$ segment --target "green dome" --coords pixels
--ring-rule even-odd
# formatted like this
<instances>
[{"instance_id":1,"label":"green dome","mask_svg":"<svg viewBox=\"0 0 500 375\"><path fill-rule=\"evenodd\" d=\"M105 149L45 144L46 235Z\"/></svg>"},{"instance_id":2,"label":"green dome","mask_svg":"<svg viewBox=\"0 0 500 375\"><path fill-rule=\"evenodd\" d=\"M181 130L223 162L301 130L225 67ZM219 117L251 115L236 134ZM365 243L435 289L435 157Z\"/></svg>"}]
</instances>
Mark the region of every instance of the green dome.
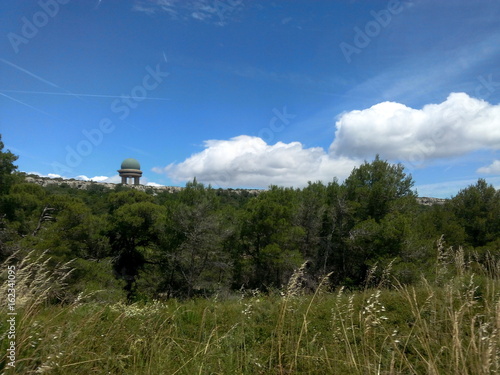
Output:
<instances>
[{"instance_id":1,"label":"green dome","mask_svg":"<svg viewBox=\"0 0 500 375\"><path fill-rule=\"evenodd\" d=\"M133 169L140 170L140 166L139 162L135 159L131 158L128 158L124 160L121 165L121 169Z\"/></svg>"}]
</instances>

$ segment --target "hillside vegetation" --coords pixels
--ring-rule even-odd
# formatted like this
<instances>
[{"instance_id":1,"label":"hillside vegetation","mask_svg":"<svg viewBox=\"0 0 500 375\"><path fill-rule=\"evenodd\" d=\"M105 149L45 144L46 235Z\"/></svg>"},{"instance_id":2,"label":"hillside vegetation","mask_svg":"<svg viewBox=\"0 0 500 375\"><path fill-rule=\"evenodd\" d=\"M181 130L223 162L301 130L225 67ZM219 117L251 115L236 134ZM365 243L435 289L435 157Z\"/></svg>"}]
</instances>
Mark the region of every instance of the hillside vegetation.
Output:
<instances>
[{"instance_id":1,"label":"hillside vegetation","mask_svg":"<svg viewBox=\"0 0 500 375\"><path fill-rule=\"evenodd\" d=\"M302 190L275 186L257 195L211 188L192 180L182 191L157 193L119 186L112 190L96 184L83 191L63 185L42 186L26 182L23 174L16 171L16 156L4 149L0 139L0 253L3 296L7 295L9 265L16 268L16 373L87 374L290 374L423 374L490 374L500 370L499 338L500 193L483 179L463 190L443 205L418 205L412 179L402 167L377 158L354 169L345 182L312 182ZM2 367L7 362L8 340L2 340ZM0 323L2 339L9 325L5 318ZM2 299L2 314L8 312L7 298Z\"/></svg>"}]
</instances>

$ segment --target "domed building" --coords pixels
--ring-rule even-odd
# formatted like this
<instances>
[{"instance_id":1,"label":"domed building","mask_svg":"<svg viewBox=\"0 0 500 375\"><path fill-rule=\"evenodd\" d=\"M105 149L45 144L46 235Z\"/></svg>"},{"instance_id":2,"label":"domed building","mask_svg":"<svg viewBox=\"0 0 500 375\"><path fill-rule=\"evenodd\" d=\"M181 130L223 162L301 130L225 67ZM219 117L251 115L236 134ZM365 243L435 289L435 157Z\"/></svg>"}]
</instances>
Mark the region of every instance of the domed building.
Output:
<instances>
[{"instance_id":1,"label":"domed building","mask_svg":"<svg viewBox=\"0 0 500 375\"><path fill-rule=\"evenodd\" d=\"M135 185L140 185L140 178L142 175L142 171L140 170L140 166L139 162L135 159L131 158L127 158L122 162L120 171L118 169L119 174L122 179L121 184L127 184L133 179Z\"/></svg>"}]
</instances>

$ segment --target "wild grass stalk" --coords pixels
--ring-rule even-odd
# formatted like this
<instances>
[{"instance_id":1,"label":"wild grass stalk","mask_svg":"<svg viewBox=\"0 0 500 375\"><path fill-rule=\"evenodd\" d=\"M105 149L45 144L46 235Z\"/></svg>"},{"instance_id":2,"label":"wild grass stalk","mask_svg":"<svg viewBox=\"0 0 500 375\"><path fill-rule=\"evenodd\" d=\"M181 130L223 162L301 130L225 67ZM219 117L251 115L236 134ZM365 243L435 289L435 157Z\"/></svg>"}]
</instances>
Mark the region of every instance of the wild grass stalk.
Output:
<instances>
[{"instance_id":1,"label":"wild grass stalk","mask_svg":"<svg viewBox=\"0 0 500 375\"><path fill-rule=\"evenodd\" d=\"M306 294L300 287L301 269L280 294L264 295L257 291L246 292L241 298L230 298L223 300L195 299L184 301L173 300L131 304L120 303L106 304L80 300L57 305L46 303L56 296L64 296L62 280L54 280L59 273L49 272L45 257L32 257L19 262L20 313L17 373L78 374L293 374L444 374L477 375L498 373L500 369L500 279L496 273L498 261L492 255L488 265L481 265L461 251L442 246L440 262L436 267L437 280L423 279L415 285L406 285L391 277L390 268L381 272L382 278L359 291L349 291L341 287L332 292L325 288L328 277L323 278L313 294ZM5 353L3 340L0 349Z\"/></svg>"}]
</instances>

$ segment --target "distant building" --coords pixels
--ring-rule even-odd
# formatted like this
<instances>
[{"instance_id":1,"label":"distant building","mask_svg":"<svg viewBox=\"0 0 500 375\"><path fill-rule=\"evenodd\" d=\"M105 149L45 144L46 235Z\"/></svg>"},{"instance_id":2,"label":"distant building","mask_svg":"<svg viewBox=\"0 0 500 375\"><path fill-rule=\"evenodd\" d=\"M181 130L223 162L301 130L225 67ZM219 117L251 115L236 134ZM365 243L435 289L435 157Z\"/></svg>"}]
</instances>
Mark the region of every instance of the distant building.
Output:
<instances>
[{"instance_id":1,"label":"distant building","mask_svg":"<svg viewBox=\"0 0 500 375\"><path fill-rule=\"evenodd\" d=\"M134 185L140 185L140 178L142 175L142 171L140 170L140 166L139 162L135 159L131 158L127 158L122 162L120 171L118 170L120 176L122 180L121 183L124 184L129 184L133 178Z\"/></svg>"}]
</instances>

